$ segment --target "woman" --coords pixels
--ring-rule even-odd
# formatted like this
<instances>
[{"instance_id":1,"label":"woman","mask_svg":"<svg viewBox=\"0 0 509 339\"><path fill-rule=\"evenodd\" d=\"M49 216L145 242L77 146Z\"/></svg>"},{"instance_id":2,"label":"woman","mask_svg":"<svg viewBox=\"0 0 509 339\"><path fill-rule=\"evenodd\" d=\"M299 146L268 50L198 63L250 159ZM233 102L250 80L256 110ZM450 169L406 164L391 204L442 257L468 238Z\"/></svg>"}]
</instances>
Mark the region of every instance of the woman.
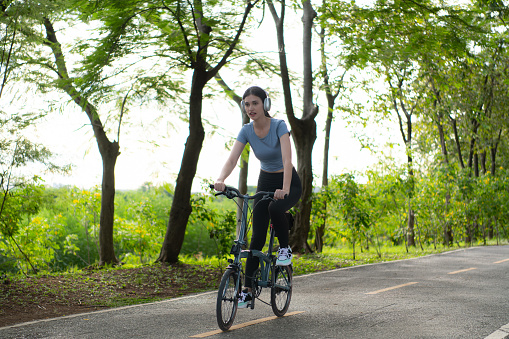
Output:
<instances>
[{"instance_id":1,"label":"woman","mask_svg":"<svg viewBox=\"0 0 509 339\"><path fill-rule=\"evenodd\" d=\"M224 182L234 169L246 144L249 143L256 157L260 160L261 168L258 180L257 191L267 191L274 192L275 201L255 199L254 203L252 236L250 246L250 250L262 250L265 243L270 218L280 245L276 264L282 266L291 265L292 253L289 244L289 227L285 212L295 205L300 198L302 190L300 179L292 164L290 136L286 123L282 120L272 118L268 113L271 102L266 92L260 87L254 86L247 89L243 96L242 106L243 110L250 118L251 122L243 126L239 133L228 158L215 184L215 190L224 192L225 186ZM258 257L247 258L246 267L246 277L245 286L251 287L251 279L259 264ZM252 299L251 288L247 288L240 293L238 307L246 309Z\"/></svg>"}]
</instances>

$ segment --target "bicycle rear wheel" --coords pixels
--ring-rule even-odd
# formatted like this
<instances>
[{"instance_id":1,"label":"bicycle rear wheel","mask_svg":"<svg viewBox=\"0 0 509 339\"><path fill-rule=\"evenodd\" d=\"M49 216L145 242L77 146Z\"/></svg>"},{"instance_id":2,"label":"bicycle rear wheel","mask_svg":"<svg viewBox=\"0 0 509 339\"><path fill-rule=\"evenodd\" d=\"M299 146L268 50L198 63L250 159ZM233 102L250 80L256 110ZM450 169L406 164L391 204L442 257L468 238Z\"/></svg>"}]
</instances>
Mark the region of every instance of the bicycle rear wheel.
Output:
<instances>
[{"instance_id":1,"label":"bicycle rear wheel","mask_svg":"<svg viewBox=\"0 0 509 339\"><path fill-rule=\"evenodd\" d=\"M275 266L274 271L272 278L271 299L271 304L273 312L276 316L281 317L286 313L289 307L291 299L292 291L292 270L291 266Z\"/></svg>"},{"instance_id":2,"label":"bicycle rear wheel","mask_svg":"<svg viewBox=\"0 0 509 339\"><path fill-rule=\"evenodd\" d=\"M237 287L237 282L239 275L236 269L228 268L223 275L220 284L217 297L216 308L216 316L218 325L221 330L226 331L230 328L234 321L238 305Z\"/></svg>"}]
</instances>

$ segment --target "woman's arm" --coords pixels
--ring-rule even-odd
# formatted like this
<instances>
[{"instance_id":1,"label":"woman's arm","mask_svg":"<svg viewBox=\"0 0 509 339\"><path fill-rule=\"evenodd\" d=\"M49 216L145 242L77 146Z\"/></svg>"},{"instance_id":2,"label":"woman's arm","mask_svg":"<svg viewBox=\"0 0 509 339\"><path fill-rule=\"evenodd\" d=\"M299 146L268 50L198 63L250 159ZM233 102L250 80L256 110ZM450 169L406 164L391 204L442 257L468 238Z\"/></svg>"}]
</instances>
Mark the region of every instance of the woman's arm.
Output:
<instances>
[{"instance_id":1,"label":"woman's arm","mask_svg":"<svg viewBox=\"0 0 509 339\"><path fill-rule=\"evenodd\" d=\"M224 181L225 181L227 177L231 174L237 163L239 158L243 151L245 145L237 140L236 140L231 151L229 156L222 169L218 178L215 183L214 187L216 191L224 191L225 187Z\"/></svg>"},{"instance_id":2,"label":"woman's arm","mask_svg":"<svg viewBox=\"0 0 509 339\"><path fill-rule=\"evenodd\" d=\"M281 150L283 163L283 186L281 190L276 190L275 195L274 194L275 199L284 199L284 197L290 193L290 189L292 178L293 165L292 162L292 154L289 133L287 133L280 137Z\"/></svg>"}]
</instances>

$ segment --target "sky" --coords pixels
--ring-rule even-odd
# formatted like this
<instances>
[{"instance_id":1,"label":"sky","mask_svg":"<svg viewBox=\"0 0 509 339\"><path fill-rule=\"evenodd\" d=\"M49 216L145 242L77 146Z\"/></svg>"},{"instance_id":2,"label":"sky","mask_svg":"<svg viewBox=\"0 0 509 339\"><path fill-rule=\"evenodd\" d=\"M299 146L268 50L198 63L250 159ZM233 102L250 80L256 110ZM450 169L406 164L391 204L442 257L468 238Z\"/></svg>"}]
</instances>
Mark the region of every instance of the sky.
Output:
<instances>
[{"instance_id":1,"label":"sky","mask_svg":"<svg viewBox=\"0 0 509 339\"><path fill-rule=\"evenodd\" d=\"M121 152L118 158L116 168L116 186L118 190L135 189L147 181L157 184L166 182L174 184L179 168L188 132L188 125L174 117L169 117L174 127L169 127L163 122L156 129L149 119L143 118L132 123L136 126L125 128L120 140ZM68 176L46 174L42 176L48 186L73 185L87 189L101 184L102 166L98 149L89 124L84 113L76 110L53 115L34 129L34 137L55 153L60 164L73 163L72 174ZM200 156L197 175L193 187L193 191L201 190L202 180L214 181L219 174L230 151L225 147L237 134L242 124L240 113L237 108L228 103L224 98L217 103L206 108L210 111L204 114L212 121L216 121L223 129L213 133L211 126L205 126L207 133ZM354 171L363 171L378 160L366 149L362 149L360 144L354 137L343 121L339 120L332 124L329 164L329 171L331 175ZM317 118L318 128L318 137L314 146L313 167L315 174L321 176L323 156L325 114L319 114ZM259 161L252 156L250 160L248 181L248 185L256 185L257 175L259 171ZM238 168L227 179L227 184L235 186L238 180ZM296 167L297 160L292 139L293 161ZM284 114L276 113L273 117L286 120ZM273 105L274 109L280 105L280 100L274 100Z\"/></svg>"},{"instance_id":2,"label":"sky","mask_svg":"<svg viewBox=\"0 0 509 339\"><path fill-rule=\"evenodd\" d=\"M120 140L121 152L116 163L116 188L120 190L137 189L146 182L174 184L179 170L185 144L188 134L188 125L180 120L171 112L171 108L164 109L140 107L131 109L132 115L126 120L127 125L122 127ZM74 166L70 176L42 174L47 186L73 185L86 189L101 185L102 164L95 140L86 115L70 103L60 112L51 113L44 121L31 130L31 139L42 143L54 153L59 163L69 163ZM205 100L203 108L203 117L220 128L213 133L213 128L205 124L207 134L200 156L197 173L193 186L193 191L201 191L204 180L211 183L217 178L229 153L225 145L236 137L241 125L241 116L237 106L223 96L217 96L212 100ZM336 119L332 125L329 162L329 175L338 175L346 172L363 171L377 162L377 158L367 149L362 149L360 143L353 137L355 132L340 119ZM321 109L316 121L318 136L314 147L313 158L313 168L318 185L321 181L326 104L323 93L316 97ZM267 17L264 23L248 40L248 44L257 49L275 55L277 44L271 18ZM288 38L286 45L290 67L295 73L302 70L301 43L290 43ZM271 96L272 100L271 114L276 118L286 120L282 96ZM256 185L260 163L252 155L249 167L248 185ZM252 79L252 84L267 88L281 88L281 82L278 77L268 80ZM293 18L293 23L287 27L287 36L302 36L300 18ZM371 125L372 130L362 131L373 136L382 133L379 143L384 143L386 138L397 142L397 136L390 136ZM225 182L236 187L238 180L238 167ZM231 72L222 72L223 77L233 79L240 75ZM293 162L297 166L295 148L292 140ZM44 105L44 102L33 99L31 105ZM109 133L110 140L116 139L116 133ZM246 88L234 88L241 95ZM318 55L314 60L314 67L318 66ZM295 105L297 109L302 106L297 99ZM299 87L293 87L297 93ZM360 101L368 99L360 97Z\"/></svg>"}]
</instances>

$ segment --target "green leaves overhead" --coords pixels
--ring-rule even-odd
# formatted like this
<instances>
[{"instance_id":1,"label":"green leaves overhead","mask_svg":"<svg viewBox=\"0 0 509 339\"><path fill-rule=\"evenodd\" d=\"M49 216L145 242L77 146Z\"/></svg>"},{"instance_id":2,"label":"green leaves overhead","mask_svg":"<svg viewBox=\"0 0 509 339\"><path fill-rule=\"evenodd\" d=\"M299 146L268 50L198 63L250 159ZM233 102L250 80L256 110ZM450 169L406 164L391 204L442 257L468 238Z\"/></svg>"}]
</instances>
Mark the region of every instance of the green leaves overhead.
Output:
<instances>
[{"instance_id":1,"label":"green leaves overhead","mask_svg":"<svg viewBox=\"0 0 509 339\"><path fill-rule=\"evenodd\" d=\"M406 0L392 1L381 0L368 7L360 7L353 4L347 5L335 2L328 4L327 19L331 30L343 38L348 52L350 62L361 65L374 64L382 62L402 62L409 60L433 59L461 51L466 52L473 37L477 39L473 34L483 34L487 31L476 24L477 12L458 5L439 4L426 0L410 1Z\"/></svg>"},{"instance_id":2,"label":"green leaves overhead","mask_svg":"<svg viewBox=\"0 0 509 339\"><path fill-rule=\"evenodd\" d=\"M141 97L151 95L162 104L183 91L186 78L185 72L205 63L212 67L223 61L223 53L230 48L237 35L237 30L243 19L246 3L234 0L227 3L215 1L163 1L159 0L145 1L121 1L117 0L89 1L71 1L78 20L85 22L90 33L79 38L73 50L85 57L82 66L76 70L82 91L89 93L105 93L123 85L125 91L131 88L131 93ZM119 82L119 78L125 79Z\"/></svg>"},{"instance_id":3,"label":"green leaves overhead","mask_svg":"<svg viewBox=\"0 0 509 339\"><path fill-rule=\"evenodd\" d=\"M236 30L242 18L244 10L243 6L236 6L242 2L230 1L226 7L224 3L220 4L216 1L205 2L197 1L129 1L108 0L94 2L84 1L80 2L81 17L86 20L100 20L102 25L99 29L102 34L101 41L103 54L97 54L90 57L90 63L98 64L108 62L132 52L148 49L148 55L166 58L167 62L181 64L191 68L196 61L196 55L207 49L211 49L209 64L214 64L214 51L220 51L229 46L235 37Z\"/></svg>"}]
</instances>

